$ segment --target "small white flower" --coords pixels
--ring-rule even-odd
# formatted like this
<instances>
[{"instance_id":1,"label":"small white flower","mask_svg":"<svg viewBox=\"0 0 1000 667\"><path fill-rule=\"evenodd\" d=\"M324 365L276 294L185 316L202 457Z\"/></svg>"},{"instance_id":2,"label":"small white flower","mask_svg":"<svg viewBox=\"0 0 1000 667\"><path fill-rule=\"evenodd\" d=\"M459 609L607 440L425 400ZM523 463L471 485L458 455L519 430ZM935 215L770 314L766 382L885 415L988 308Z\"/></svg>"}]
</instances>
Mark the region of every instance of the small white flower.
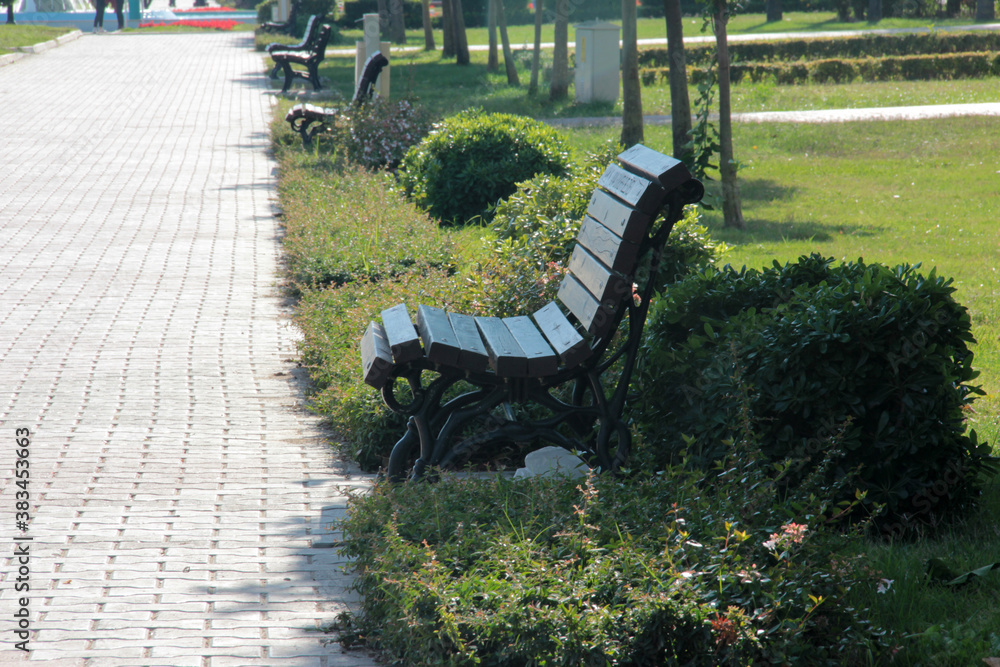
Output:
<instances>
[{"instance_id":1,"label":"small white flower","mask_svg":"<svg viewBox=\"0 0 1000 667\"><path fill-rule=\"evenodd\" d=\"M895 580L891 580L883 578L879 580L877 587L877 593L882 594L887 593L890 589Z\"/></svg>"}]
</instances>

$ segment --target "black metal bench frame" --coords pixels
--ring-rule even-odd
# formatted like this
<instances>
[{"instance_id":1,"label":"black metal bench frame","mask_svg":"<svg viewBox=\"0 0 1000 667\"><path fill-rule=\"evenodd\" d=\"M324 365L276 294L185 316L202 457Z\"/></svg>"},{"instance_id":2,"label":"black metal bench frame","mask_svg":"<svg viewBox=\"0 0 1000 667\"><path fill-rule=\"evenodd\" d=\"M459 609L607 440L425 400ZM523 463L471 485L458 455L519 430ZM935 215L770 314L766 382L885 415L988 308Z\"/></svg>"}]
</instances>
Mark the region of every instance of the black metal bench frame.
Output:
<instances>
[{"instance_id":1,"label":"black metal bench frame","mask_svg":"<svg viewBox=\"0 0 1000 667\"><path fill-rule=\"evenodd\" d=\"M300 134L304 148L311 148L314 136L334 122L340 111L336 108L329 108L303 103L291 108L286 115L285 120L289 123L292 130ZM379 52L368 59L361 78L358 84L354 102L356 106L362 104L373 96L374 87L383 69L389 62L387 58Z\"/></svg>"},{"instance_id":2,"label":"black metal bench frame","mask_svg":"<svg viewBox=\"0 0 1000 667\"><path fill-rule=\"evenodd\" d=\"M268 44L264 50L269 54L276 52L296 52L311 51L316 43L322 24L323 17L319 15L311 15L308 21L301 41L297 44L286 44L278 42ZM280 64L276 62L269 75L271 79L277 79L281 68Z\"/></svg>"},{"instance_id":3,"label":"black metal bench frame","mask_svg":"<svg viewBox=\"0 0 1000 667\"><path fill-rule=\"evenodd\" d=\"M306 51L275 51L270 54L276 66L280 66L284 74L284 84L281 92L286 93L289 89L293 80L297 78L304 79L313 84L314 90L321 90L318 68L325 58L325 51L331 36L332 28L328 25L323 25L312 48ZM304 66L306 71L292 69L293 64Z\"/></svg>"},{"instance_id":4,"label":"black metal bench frame","mask_svg":"<svg viewBox=\"0 0 1000 667\"><path fill-rule=\"evenodd\" d=\"M421 304L415 326L404 304L382 311L382 322L371 322L360 343L364 381L380 390L387 407L409 418L406 431L393 448L386 473L393 482L405 479L412 463L411 478L420 478L428 467L459 468L474 451L503 443L545 441L581 454L590 466L603 471L618 471L628 458L632 437L622 417L650 302L657 287L663 248L685 205L700 201L705 190L681 162L638 144L617 157L620 164L607 167L592 198L556 302L551 302L530 317L498 318L452 314ZM527 407L520 416L515 414L515 406ZM401 388L408 397L396 397Z\"/></svg>"}]
</instances>

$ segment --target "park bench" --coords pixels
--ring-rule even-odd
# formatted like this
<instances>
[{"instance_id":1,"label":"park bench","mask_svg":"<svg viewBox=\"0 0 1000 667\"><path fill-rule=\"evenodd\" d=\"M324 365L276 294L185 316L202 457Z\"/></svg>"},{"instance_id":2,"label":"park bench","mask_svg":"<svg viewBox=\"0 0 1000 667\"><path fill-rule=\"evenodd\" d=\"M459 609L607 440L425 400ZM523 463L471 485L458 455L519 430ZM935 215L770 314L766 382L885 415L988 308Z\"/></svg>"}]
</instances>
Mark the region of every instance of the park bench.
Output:
<instances>
[{"instance_id":1,"label":"park bench","mask_svg":"<svg viewBox=\"0 0 1000 667\"><path fill-rule=\"evenodd\" d=\"M266 22L261 25L260 30L266 33L284 33L291 34L294 30L296 25L299 8L299 2L293 0L286 22Z\"/></svg>"},{"instance_id":2,"label":"park bench","mask_svg":"<svg viewBox=\"0 0 1000 667\"><path fill-rule=\"evenodd\" d=\"M331 27L323 24L312 48L306 51L275 51L270 54L276 66L280 66L284 74L284 81L282 93L287 92L292 82L295 78L305 79L313 84L315 90L320 90L321 86L318 71L319 66L325 58L325 51L331 35ZM293 64L305 67L305 71L297 70L292 68Z\"/></svg>"},{"instance_id":3,"label":"park bench","mask_svg":"<svg viewBox=\"0 0 1000 667\"><path fill-rule=\"evenodd\" d=\"M658 285L662 253L673 225L682 217L684 205L700 201L705 189L679 161L638 144L618 156L618 164L608 165L593 193L557 298L530 316L500 318L463 315L427 305L417 306L415 324L404 303L382 311L381 322L371 321L360 343L364 381L379 390L388 408L408 418L406 431L392 449L386 473L392 481L421 477L427 467L460 468L476 450L492 455L506 444L544 441L579 453L592 468L617 472L628 457L632 437L622 416L650 301Z\"/></svg>"},{"instance_id":4,"label":"park bench","mask_svg":"<svg viewBox=\"0 0 1000 667\"><path fill-rule=\"evenodd\" d=\"M286 115L285 119L290 125L292 130L300 134L304 148L311 148L314 135L334 122L339 113L338 109L303 103L291 108ZM375 83L382 70L389 62L387 58L377 51L367 62L357 88L354 103L359 105L372 97Z\"/></svg>"},{"instance_id":5,"label":"park bench","mask_svg":"<svg viewBox=\"0 0 1000 667\"><path fill-rule=\"evenodd\" d=\"M311 15L308 21L301 41L297 44L290 45L278 42L269 44L265 47L265 51L269 54L280 51L285 52L297 52L310 51L318 37L320 29L322 25L322 17L318 15ZM270 78L277 79L280 67L276 62L270 73Z\"/></svg>"}]
</instances>

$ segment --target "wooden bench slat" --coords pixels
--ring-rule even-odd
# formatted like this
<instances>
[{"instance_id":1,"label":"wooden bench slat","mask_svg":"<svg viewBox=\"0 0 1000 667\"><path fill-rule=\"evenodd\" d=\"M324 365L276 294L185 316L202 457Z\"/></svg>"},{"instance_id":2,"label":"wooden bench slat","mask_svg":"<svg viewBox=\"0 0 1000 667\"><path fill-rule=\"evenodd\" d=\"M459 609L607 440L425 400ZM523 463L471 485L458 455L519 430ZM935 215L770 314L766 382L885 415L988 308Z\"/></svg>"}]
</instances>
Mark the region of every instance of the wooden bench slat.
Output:
<instances>
[{"instance_id":1,"label":"wooden bench slat","mask_svg":"<svg viewBox=\"0 0 1000 667\"><path fill-rule=\"evenodd\" d=\"M554 350L565 367L575 367L590 355L591 350L586 341L562 312L557 303L551 302L534 313L533 317L539 329Z\"/></svg>"},{"instance_id":2,"label":"wooden bench slat","mask_svg":"<svg viewBox=\"0 0 1000 667\"><path fill-rule=\"evenodd\" d=\"M424 343L424 349L427 355L427 360L436 364L446 364L453 366L458 360L458 355L463 350L459 346L457 337L446 312L437 307L420 305L417 309L417 330L420 334L420 338Z\"/></svg>"},{"instance_id":3,"label":"wooden bench slat","mask_svg":"<svg viewBox=\"0 0 1000 667\"><path fill-rule=\"evenodd\" d=\"M600 303L615 303L624 297L628 288L625 280L619 275L612 272L597 259L581 246L578 245L572 253L569 264L570 271L588 290Z\"/></svg>"},{"instance_id":4,"label":"wooden bench slat","mask_svg":"<svg viewBox=\"0 0 1000 667\"><path fill-rule=\"evenodd\" d=\"M641 144L637 144L618 156L619 161L623 163L626 168L660 184L664 188L669 191L691 179L690 171L684 163L670 156L662 154Z\"/></svg>"},{"instance_id":5,"label":"wooden bench slat","mask_svg":"<svg viewBox=\"0 0 1000 667\"><path fill-rule=\"evenodd\" d=\"M611 319L611 313L597 301L583 285L573 275L567 275L563 280L557 294L558 298L575 316L584 330L595 335L603 335Z\"/></svg>"},{"instance_id":6,"label":"wooden bench slat","mask_svg":"<svg viewBox=\"0 0 1000 667\"><path fill-rule=\"evenodd\" d=\"M598 185L631 206L645 213L655 213L661 205L666 194L665 190L656 183L631 173L616 165L610 164L599 179Z\"/></svg>"},{"instance_id":7,"label":"wooden bench slat","mask_svg":"<svg viewBox=\"0 0 1000 667\"><path fill-rule=\"evenodd\" d=\"M502 319L504 323L527 358L527 368L526 372L528 377L542 377L553 374L558 370L558 359L556 354L528 316L517 316Z\"/></svg>"},{"instance_id":8,"label":"wooden bench slat","mask_svg":"<svg viewBox=\"0 0 1000 667\"><path fill-rule=\"evenodd\" d=\"M587 216L580 228L577 241L608 268L626 276L631 275L634 271L639 252L639 245L623 240L596 220Z\"/></svg>"},{"instance_id":9,"label":"wooden bench slat","mask_svg":"<svg viewBox=\"0 0 1000 667\"><path fill-rule=\"evenodd\" d=\"M361 341L361 350L363 377L366 383L376 388L380 388L385 385L393 364L393 358L390 346L388 342L384 328L376 322L371 321Z\"/></svg>"},{"instance_id":10,"label":"wooden bench slat","mask_svg":"<svg viewBox=\"0 0 1000 667\"><path fill-rule=\"evenodd\" d=\"M497 375L501 377L527 377L527 358L500 317L476 317L475 320L489 355L490 363Z\"/></svg>"},{"instance_id":11,"label":"wooden bench slat","mask_svg":"<svg viewBox=\"0 0 1000 667\"><path fill-rule=\"evenodd\" d=\"M404 304L400 304L391 308L381 311L382 319L387 339L391 349L395 363L400 364L423 357L423 353L417 331Z\"/></svg>"},{"instance_id":12,"label":"wooden bench slat","mask_svg":"<svg viewBox=\"0 0 1000 667\"><path fill-rule=\"evenodd\" d=\"M645 238L651 219L649 215L630 207L621 201L601 190L595 190L588 205L587 214L601 223L618 236L633 243L639 243Z\"/></svg>"},{"instance_id":13,"label":"wooden bench slat","mask_svg":"<svg viewBox=\"0 0 1000 667\"><path fill-rule=\"evenodd\" d=\"M449 313L449 318L459 343L460 351L458 360L455 365L463 369L478 373L485 371L489 363L489 358L474 317L469 315Z\"/></svg>"}]
</instances>

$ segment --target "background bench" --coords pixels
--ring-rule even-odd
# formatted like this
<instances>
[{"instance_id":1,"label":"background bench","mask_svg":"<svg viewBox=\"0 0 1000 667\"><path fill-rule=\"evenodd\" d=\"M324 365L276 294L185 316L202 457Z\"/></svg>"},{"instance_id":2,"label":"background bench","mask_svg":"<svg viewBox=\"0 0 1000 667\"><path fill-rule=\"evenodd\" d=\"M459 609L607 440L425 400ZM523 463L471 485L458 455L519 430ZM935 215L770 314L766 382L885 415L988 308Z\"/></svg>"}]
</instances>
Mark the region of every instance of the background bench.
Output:
<instances>
[{"instance_id":1,"label":"background bench","mask_svg":"<svg viewBox=\"0 0 1000 667\"><path fill-rule=\"evenodd\" d=\"M275 51L270 54L276 67L281 67L284 75L283 93L287 92L292 82L295 78L305 79L313 84L315 90L320 90L321 86L318 71L319 66L325 58L325 51L331 35L331 26L323 24L311 49L300 51ZM305 71L292 69L293 64L305 67Z\"/></svg>"},{"instance_id":2,"label":"background bench","mask_svg":"<svg viewBox=\"0 0 1000 667\"><path fill-rule=\"evenodd\" d=\"M364 381L379 390L390 409L409 417L407 430L393 448L388 467L389 479L401 481L412 467L412 477L420 477L427 466L458 467L475 451L495 452L501 444L545 441L581 454L592 468L617 471L627 458L632 438L622 415L650 301L659 282L660 255L673 226L682 215L684 205L699 201L705 190L681 162L638 144L618 156L619 165L609 165L593 194L557 298L533 314L510 318L474 317L419 304L414 319L403 303L381 312L381 322L371 321L360 343ZM517 414L515 407L530 404L530 409Z\"/></svg>"},{"instance_id":3,"label":"background bench","mask_svg":"<svg viewBox=\"0 0 1000 667\"><path fill-rule=\"evenodd\" d=\"M311 51L316 43L322 24L322 17L318 15L311 15L308 21L301 41L297 44L288 45L278 42L269 44L265 47L265 51L269 54L276 52L296 52ZM276 62L270 73L270 78L276 79L281 68Z\"/></svg>"}]
</instances>

